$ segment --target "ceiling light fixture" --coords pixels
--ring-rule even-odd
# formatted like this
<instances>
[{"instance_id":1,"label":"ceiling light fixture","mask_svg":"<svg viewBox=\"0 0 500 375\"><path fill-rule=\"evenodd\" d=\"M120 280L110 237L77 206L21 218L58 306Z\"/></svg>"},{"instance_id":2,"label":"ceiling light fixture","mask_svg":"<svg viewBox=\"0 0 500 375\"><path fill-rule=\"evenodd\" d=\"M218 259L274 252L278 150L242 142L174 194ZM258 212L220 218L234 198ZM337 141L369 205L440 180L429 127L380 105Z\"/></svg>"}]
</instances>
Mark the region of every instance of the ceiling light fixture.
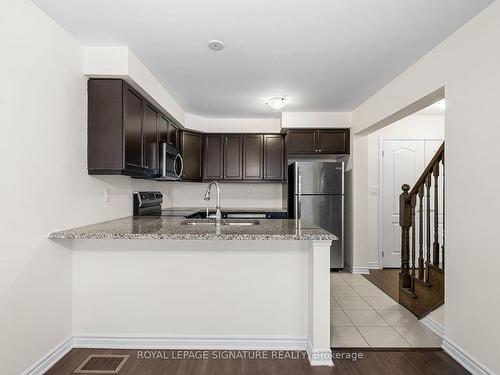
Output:
<instances>
[{"instance_id":1,"label":"ceiling light fixture","mask_svg":"<svg viewBox=\"0 0 500 375\"><path fill-rule=\"evenodd\" d=\"M266 100L266 104L272 109L274 110L278 110L282 109L287 106L289 102L289 98L285 96L277 96L275 97L271 97Z\"/></svg>"},{"instance_id":2,"label":"ceiling light fixture","mask_svg":"<svg viewBox=\"0 0 500 375\"><path fill-rule=\"evenodd\" d=\"M215 40L211 40L208 42L208 46L211 50L218 51L222 50L224 46L223 42L219 40L217 40L213 39Z\"/></svg>"}]
</instances>

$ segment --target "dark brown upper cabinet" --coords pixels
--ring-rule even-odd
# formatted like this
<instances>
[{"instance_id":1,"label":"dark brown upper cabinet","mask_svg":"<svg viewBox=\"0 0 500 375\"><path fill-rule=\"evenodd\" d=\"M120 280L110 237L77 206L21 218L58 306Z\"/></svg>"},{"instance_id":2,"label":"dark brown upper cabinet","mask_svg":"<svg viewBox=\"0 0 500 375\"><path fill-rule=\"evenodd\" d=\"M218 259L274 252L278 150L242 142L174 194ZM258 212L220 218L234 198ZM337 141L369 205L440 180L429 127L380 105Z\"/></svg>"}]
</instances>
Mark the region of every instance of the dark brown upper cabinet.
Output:
<instances>
[{"instance_id":1,"label":"dark brown upper cabinet","mask_svg":"<svg viewBox=\"0 0 500 375\"><path fill-rule=\"evenodd\" d=\"M179 146L178 145L178 130L176 126L163 114L159 112L158 121L158 131L159 143L166 143L170 144L175 147Z\"/></svg>"},{"instance_id":2,"label":"dark brown upper cabinet","mask_svg":"<svg viewBox=\"0 0 500 375\"><path fill-rule=\"evenodd\" d=\"M278 181L285 180L285 144L283 136L279 134L263 135L264 145L264 180L273 181Z\"/></svg>"},{"instance_id":3,"label":"dark brown upper cabinet","mask_svg":"<svg viewBox=\"0 0 500 375\"><path fill-rule=\"evenodd\" d=\"M158 146L157 123L158 111L151 105L135 90L122 80L112 79L89 79L88 84L88 174L121 174L136 177L154 177L158 172Z\"/></svg>"},{"instance_id":4,"label":"dark brown upper cabinet","mask_svg":"<svg viewBox=\"0 0 500 375\"><path fill-rule=\"evenodd\" d=\"M143 156L144 154L143 163L144 167L148 172L148 174L157 174L159 166L158 161L159 148L158 147L158 134L157 130L158 112L156 109L146 102L143 103L144 110L143 127L142 134L143 132Z\"/></svg>"},{"instance_id":5,"label":"dark brown upper cabinet","mask_svg":"<svg viewBox=\"0 0 500 375\"><path fill-rule=\"evenodd\" d=\"M350 145L350 141L349 137L350 131L347 129L320 129L318 131L317 144L319 153L332 154L349 154Z\"/></svg>"},{"instance_id":6,"label":"dark brown upper cabinet","mask_svg":"<svg viewBox=\"0 0 500 375\"><path fill-rule=\"evenodd\" d=\"M227 181L282 181L286 179L285 172L285 147L284 136L280 134L271 134L267 135L257 134L204 134L204 169L203 180L209 180L213 179Z\"/></svg>"},{"instance_id":7,"label":"dark brown upper cabinet","mask_svg":"<svg viewBox=\"0 0 500 375\"><path fill-rule=\"evenodd\" d=\"M264 136L260 134L245 134L243 137L243 180L262 180L264 177Z\"/></svg>"},{"instance_id":8,"label":"dark brown upper cabinet","mask_svg":"<svg viewBox=\"0 0 500 375\"><path fill-rule=\"evenodd\" d=\"M242 134L225 134L224 137L224 180L241 180L243 175L242 170Z\"/></svg>"},{"instance_id":9,"label":"dark brown upper cabinet","mask_svg":"<svg viewBox=\"0 0 500 375\"><path fill-rule=\"evenodd\" d=\"M221 134L207 134L204 136L204 140L203 161L204 165L203 172L203 178L207 180L209 179L222 180L224 176L224 153L223 148L224 136Z\"/></svg>"},{"instance_id":10,"label":"dark brown upper cabinet","mask_svg":"<svg viewBox=\"0 0 500 375\"><path fill-rule=\"evenodd\" d=\"M142 97L126 84L123 89L124 123L124 144L125 150L124 154L125 160L125 170L131 172L142 172L144 169L144 163L142 130L143 110L143 102Z\"/></svg>"},{"instance_id":11,"label":"dark brown upper cabinet","mask_svg":"<svg viewBox=\"0 0 500 375\"><path fill-rule=\"evenodd\" d=\"M298 130L288 130L286 135L287 143L288 153L295 154L308 154L315 153L317 149L316 145L316 141L317 131L313 129L300 129Z\"/></svg>"},{"instance_id":12,"label":"dark brown upper cabinet","mask_svg":"<svg viewBox=\"0 0 500 375\"><path fill-rule=\"evenodd\" d=\"M184 166L183 171L183 180L194 181L201 181L203 174L203 156L202 152L203 148L203 135L199 133L188 131L181 131L180 138L180 151L183 158L183 162Z\"/></svg>"},{"instance_id":13,"label":"dark brown upper cabinet","mask_svg":"<svg viewBox=\"0 0 500 375\"><path fill-rule=\"evenodd\" d=\"M287 131L287 148L289 154L301 154L305 155L316 154L349 154L350 150L350 133L349 129L296 129Z\"/></svg>"},{"instance_id":14,"label":"dark brown upper cabinet","mask_svg":"<svg viewBox=\"0 0 500 375\"><path fill-rule=\"evenodd\" d=\"M178 143L179 143L178 139L179 135L179 131L177 127L170 121L169 123L168 134L168 143L169 143L175 147L178 147Z\"/></svg>"}]
</instances>

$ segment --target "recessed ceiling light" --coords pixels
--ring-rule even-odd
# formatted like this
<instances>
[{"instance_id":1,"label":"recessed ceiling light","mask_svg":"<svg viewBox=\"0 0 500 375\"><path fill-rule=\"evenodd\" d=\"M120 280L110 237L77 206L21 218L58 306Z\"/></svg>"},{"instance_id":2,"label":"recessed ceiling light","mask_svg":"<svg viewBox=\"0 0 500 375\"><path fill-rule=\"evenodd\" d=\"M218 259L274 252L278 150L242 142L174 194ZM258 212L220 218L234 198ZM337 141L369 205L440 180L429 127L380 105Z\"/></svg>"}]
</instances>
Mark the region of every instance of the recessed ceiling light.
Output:
<instances>
[{"instance_id":1,"label":"recessed ceiling light","mask_svg":"<svg viewBox=\"0 0 500 375\"><path fill-rule=\"evenodd\" d=\"M288 97L284 96L277 96L275 97L271 97L266 100L266 104L272 109L277 110L283 109L287 105L289 101Z\"/></svg>"},{"instance_id":2,"label":"recessed ceiling light","mask_svg":"<svg viewBox=\"0 0 500 375\"><path fill-rule=\"evenodd\" d=\"M212 50L219 51L223 49L224 45L222 41L218 40L210 40L208 43L208 47Z\"/></svg>"}]
</instances>

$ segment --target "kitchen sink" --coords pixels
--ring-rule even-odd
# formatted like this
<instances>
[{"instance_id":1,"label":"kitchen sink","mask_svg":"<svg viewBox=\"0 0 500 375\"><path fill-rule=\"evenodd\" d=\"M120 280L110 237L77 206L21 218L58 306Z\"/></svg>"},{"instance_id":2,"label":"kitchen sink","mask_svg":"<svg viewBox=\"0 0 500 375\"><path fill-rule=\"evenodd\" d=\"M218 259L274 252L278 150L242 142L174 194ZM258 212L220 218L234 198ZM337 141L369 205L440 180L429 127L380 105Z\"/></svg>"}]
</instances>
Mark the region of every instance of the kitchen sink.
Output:
<instances>
[{"instance_id":1,"label":"kitchen sink","mask_svg":"<svg viewBox=\"0 0 500 375\"><path fill-rule=\"evenodd\" d=\"M248 220L226 219L221 219L221 225L234 226L250 226L259 225L259 220ZM215 219L191 219L187 220L181 221L181 225L189 225L200 226L215 225L216 223Z\"/></svg>"}]
</instances>

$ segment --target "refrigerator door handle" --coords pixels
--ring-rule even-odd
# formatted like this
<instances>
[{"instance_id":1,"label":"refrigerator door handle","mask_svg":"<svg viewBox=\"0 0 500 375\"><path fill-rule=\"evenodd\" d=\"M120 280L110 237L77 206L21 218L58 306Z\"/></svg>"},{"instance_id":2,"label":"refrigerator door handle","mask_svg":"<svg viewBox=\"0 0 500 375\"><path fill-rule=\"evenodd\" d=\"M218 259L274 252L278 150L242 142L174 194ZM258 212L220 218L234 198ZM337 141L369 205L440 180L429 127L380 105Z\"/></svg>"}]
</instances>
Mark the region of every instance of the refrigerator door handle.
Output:
<instances>
[{"instance_id":1,"label":"refrigerator door handle","mask_svg":"<svg viewBox=\"0 0 500 375\"><path fill-rule=\"evenodd\" d=\"M301 169L299 166L298 171L298 195L297 214L296 216L300 221L301 217L301 194L302 186L301 188L302 182L301 173Z\"/></svg>"}]
</instances>

